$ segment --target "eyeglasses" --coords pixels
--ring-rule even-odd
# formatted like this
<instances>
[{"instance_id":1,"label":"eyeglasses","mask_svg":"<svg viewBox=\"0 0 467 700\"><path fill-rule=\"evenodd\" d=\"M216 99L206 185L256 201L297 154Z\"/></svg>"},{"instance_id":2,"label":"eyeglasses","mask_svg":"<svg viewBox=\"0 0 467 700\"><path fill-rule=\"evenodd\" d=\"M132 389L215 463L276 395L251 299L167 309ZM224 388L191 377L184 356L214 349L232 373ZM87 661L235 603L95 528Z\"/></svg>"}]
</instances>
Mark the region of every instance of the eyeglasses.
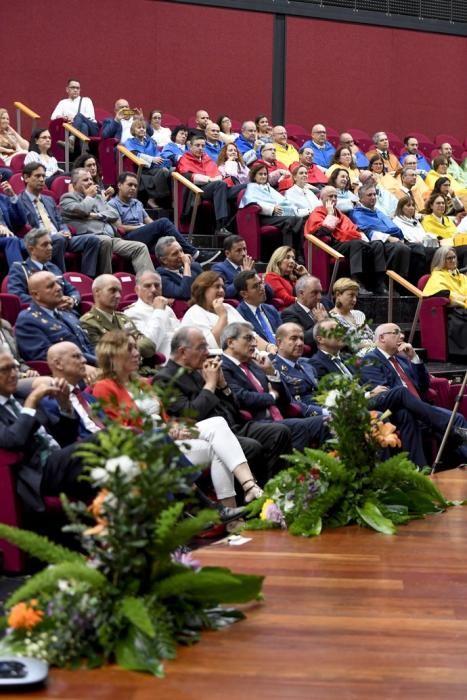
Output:
<instances>
[{"instance_id":1,"label":"eyeglasses","mask_svg":"<svg viewBox=\"0 0 467 700\"><path fill-rule=\"evenodd\" d=\"M445 260L447 261L452 260L456 261L457 260L457 256L453 255L451 256L446 256Z\"/></svg>"},{"instance_id":2,"label":"eyeglasses","mask_svg":"<svg viewBox=\"0 0 467 700\"><path fill-rule=\"evenodd\" d=\"M251 342L255 340L255 336L252 334L246 334L242 336L240 336L240 339L242 339L248 342Z\"/></svg>"},{"instance_id":3,"label":"eyeglasses","mask_svg":"<svg viewBox=\"0 0 467 700\"><path fill-rule=\"evenodd\" d=\"M382 334L383 335L391 334L392 335L403 335L403 332L399 329L396 330L388 331Z\"/></svg>"},{"instance_id":4,"label":"eyeglasses","mask_svg":"<svg viewBox=\"0 0 467 700\"><path fill-rule=\"evenodd\" d=\"M15 364L10 364L4 367L0 367L0 374L5 375L14 371L16 372L19 370L19 366L16 362Z\"/></svg>"}]
</instances>

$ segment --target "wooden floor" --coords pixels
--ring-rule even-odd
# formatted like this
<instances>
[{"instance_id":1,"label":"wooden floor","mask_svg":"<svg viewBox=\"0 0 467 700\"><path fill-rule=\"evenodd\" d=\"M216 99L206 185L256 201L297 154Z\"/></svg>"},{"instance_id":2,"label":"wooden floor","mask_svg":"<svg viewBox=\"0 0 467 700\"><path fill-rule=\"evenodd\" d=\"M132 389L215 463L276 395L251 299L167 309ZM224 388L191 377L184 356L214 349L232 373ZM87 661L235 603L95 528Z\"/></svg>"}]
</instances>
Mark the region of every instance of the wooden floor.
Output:
<instances>
[{"instance_id":1,"label":"wooden floor","mask_svg":"<svg viewBox=\"0 0 467 700\"><path fill-rule=\"evenodd\" d=\"M460 507L401 528L397 536L389 537L356 527L334 530L314 539L296 538L280 531L247 533L253 540L240 548L217 544L196 553L204 564L226 565L239 571L266 574L264 602L247 608L248 619L222 632L204 634L202 642L191 648L182 648L176 660L168 664L165 680L111 668L89 672L51 671L47 690L21 697L102 700L299 700L389 700L467 700L467 507ZM467 473L455 470L435 477L446 496L455 499L467 498Z\"/></svg>"}]
</instances>

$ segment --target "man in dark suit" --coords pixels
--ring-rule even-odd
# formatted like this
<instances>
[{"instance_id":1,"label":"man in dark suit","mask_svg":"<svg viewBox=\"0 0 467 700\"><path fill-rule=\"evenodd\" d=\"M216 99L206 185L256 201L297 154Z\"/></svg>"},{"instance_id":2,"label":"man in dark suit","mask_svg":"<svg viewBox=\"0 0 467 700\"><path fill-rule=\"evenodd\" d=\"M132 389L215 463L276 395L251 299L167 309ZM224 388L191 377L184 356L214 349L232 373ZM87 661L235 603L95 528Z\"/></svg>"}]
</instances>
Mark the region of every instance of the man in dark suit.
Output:
<instances>
[{"instance_id":1,"label":"man in dark suit","mask_svg":"<svg viewBox=\"0 0 467 700\"><path fill-rule=\"evenodd\" d=\"M313 328L315 323L329 318L328 312L322 301L322 288L320 280L316 277L309 275L303 275L297 281L295 285L295 290L297 298L296 302L285 309L281 313L282 322L299 324L304 329L304 342L314 350L317 348L313 336Z\"/></svg>"},{"instance_id":2,"label":"man in dark suit","mask_svg":"<svg viewBox=\"0 0 467 700\"><path fill-rule=\"evenodd\" d=\"M249 323L231 323L223 331L221 337L221 345L224 352L223 361L223 372L228 385L234 393L241 407L251 413L254 420L277 423L288 427L292 436L292 446L301 451L312 444L322 444L329 435L322 416L295 418L284 418L282 412L290 405L291 397L285 385L267 357L255 359L257 351L256 338Z\"/></svg>"},{"instance_id":3,"label":"man in dark suit","mask_svg":"<svg viewBox=\"0 0 467 700\"><path fill-rule=\"evenodd\" d=\"M33 228L45 228L52 238L53 248L52 259L62 272L66 270L64 254L67 250L81 255L81 272L91 277L95 277L99 258L100 238L90 233L84 236L73 236L67 226L63 223L58 209L52 198L42 194L45 187L45 168L37 163L29 163L23 167L23 178L27 187L19 196L19 200L26 214L27 221Z\"/></svg>"},{"instance_id":4,"label":"man in dark suit","mask_svg":"<svg viewBox=\"0 0 467 700\"><path fill-rule=\"evenodd\" d=\"M18 376L18 365L9 353L0 353L0 447L8 450L22 452L23 456L17 468L17 491L24 504L32 511L40 512L44 510L43 495L57 495L63 491L69 496L87 500L92 496L92 490L88 483L78 480L82 466L80 460L73 456L78 430L78 420L70 403L68 386L64 380L55 380L42 383L32 390L22 405L14 396L17 388ZM40 402L46 396L56 398L60 409L58 417L47 414L41 409Z\"/></svg>"},{"instance_id":5,"label":"man in dark suit","mask_svg":"<svg viewBox=\"0 0 467 700\"><path fill-rule=\"evenodd\" d=\"M355 372L354 368L345 364L346 358L341 357L340 352L344 344L343 334L338 331L338 323L334 319L327 318L316 322L313 328L313 338L318 351L312 356L310 361L318 378L330 373L339 373L350 378Z\"/></svg>"},{"instance_id":6,"label":"man in dark suit","mask_svg":"<svg viewBox=\"0 0 467 700\"><path fill-rule=\"evenodd\" d=\"M310 360L302 357L304 346L304 332L300 325L293 323L284 323L276 330L276 335L278 351L276 355L270 357L272 365L286 385L294 403L299 406L304 416L314 416L318 415L329 416L329 411L316 403L314 394L318 384L318 380Z\"/></svg>"},{"instance_id":7,"label":"man in dark suit","mask_svg":"<svg viewBox=\"0 0 467 700\"><path fill-rule=\"evenodd\" d=\"M193 281L203 270L200 264L193 262L190 255L183 253L181 246L173 236L164 236L158 240L155 246L155 254L162 264L157 269L162 281L162 289L164 297L185 300L189 300L191 295L191 286Z\"/></svg>"},{"instance_id":8,"label":"man in dark suit","mask_svg":"<svg viewBox=\"0 0 467 700\"><path fill-rule=\"evenodd\" d=\"M277 423L261 423L243 416L236 398L226 382L220 361L216 358L209 358L207 343L201 331L196 328L182 327L173 336L171 346L171 357L167 364L158 372L155 381L163 386L173 386L172 400L166 407L168 414L176 416L187 416L201 420L215 416L223 416L237 437L246 455L253 472L260 483L264 482L284 466L280 455L291 451L291 437L289 429L284 425Z\"/></svg>"},{"instance_id":9,"label":"man in dark suit","mask_svg":"<svg viewBox=\"0 0 467 700\"><path fill-rule=\"evenodd\" d=\"M94 351L85 332L81 327L76 316L68 311L62 311L58 310L63 294L63 289L52 272L42 271L30 276L28 283L28 287L32 302L28 309L23 310L19 315L16 324L16 336L18 348L21 355L25 360L46 360L47 350L53 344L67 340L75 343L79 346L85 357L88 364L95 365L96 361Z\"/></svg>"},{"instance_id":10,"label":"man in dark suit","mask_svg":"<svg viewBox=\"0 0 467 700\"><path fill-rule=\"evenodd\" d=\"M264 283L254 269L240 272L235 278L234 285L238 294L242 300L237 309L240 314L246 321L252 325L256 333L260 337L272 346L276 345L275 331L281 322L281 318L278 312L273 306L264 303L266 298ZM269 351L268 345L266 348Z\"/></svg>"},{"instance_id":11,"label":"man in dark suit","mask_svg":"<svg viewBox=\"0 0 467 700\"><path fill-rule=\"evenodd\" d=\"M215 263L211 266L211 270L217 272L222 276L225 286L225 294L227 298L237 298L237 291L233 282L238 273L247 270L254 270L255 262L252 257L248 255L246 241L240 236L233 234L226 237L223 242L224 261Z\"/></svg>"},{"instance_id":12,"label":"man in dark suit","mask_svg":"<svg viewBox=\"0 0 467 700\"><path fill-rule=\"evenodd\" d=\"M29 303L31 299L28 288L28 280L31 275L42 270L48 271L55 275L62 287L63 294L59 308L63 310L76 310L80 302L80 294L68 281L63 278L61 269L52 263L52 240L48 231L44 228L30 229L23 240L30 257L20 263L16 262L9 268L8 277L8 292L19 297L22 303Z\"/></svg>"},{"instance_id":13,"label":"man in dark suit","mask_svg":"<svg viewBox=\"0 0 467 700\"><path fill-rule=\"evenodd\" d=\"M16 237L15 233L19 231L26 223L26 218L22 207L14 191L9 182L3 181L0 184L0 249L4 254L9 267L15 261L21 261L24 247L21 240Z\"/></svg>"}]
</instances>

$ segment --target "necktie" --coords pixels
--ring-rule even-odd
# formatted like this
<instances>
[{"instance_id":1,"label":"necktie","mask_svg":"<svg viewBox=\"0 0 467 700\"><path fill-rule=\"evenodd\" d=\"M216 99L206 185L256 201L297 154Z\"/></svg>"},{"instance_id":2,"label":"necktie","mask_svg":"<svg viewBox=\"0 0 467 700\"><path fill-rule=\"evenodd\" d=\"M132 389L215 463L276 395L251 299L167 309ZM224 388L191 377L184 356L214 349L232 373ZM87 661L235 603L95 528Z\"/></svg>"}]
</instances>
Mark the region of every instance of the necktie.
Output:
<instances>
[{"instance_id":1,"label":"necktie","mask_svg":"<svg viewBox=\"0 0 467 700\"><path fill-rule=\"evenodd\" d=\"M344 364L341 359L337 356L331 358L338 369L340 373L347 377L352 377L352 373L350 371Z\"/></svg>"},{"instance_id":2,"label":"necktie","mask_svg":"<svg viewBox=\"0 0 467 700\"><path fill-rule=\"evenodd\" d=\"M276 340L269 323L264 313L259 306L257 307L255 315L262 329L268 343L275 344Z\"/></svg>"},{"instance_id":3,"label":"necktie","mask_svg":"<svg viewBox=\"0 0 467 700\"><path fill-rule=\"evenodd\" d=\"M240 366L249 380L252 385L258 393L264 393L264 389L258 379L250 369L247 363L240 363ZM284 419L279 409L276 406L272 405L269 408L269 412L271 417L273 421L279 421Z\"/></svg>"},{"instance_id":4,"label":"necktie","mask_svg":"<svg viewBox=\"0 0 467 700\"><path fill-rule=\"evenodd\" d=\"M38 197L34 201L39 217L45 229L50 233L55 229L44 205L42 201Z\"/></svg>"},{"instance_id":5,"label":"necktie","mask_svg":"<svg viewBox=\"0 0 467 700\"><path fill-rule=\"evenodd\" d=\"M420 398L418 391L416 387L410 378L406 373L395 356L391 356L389 359L390 363L392 364L403 384L405 385L409 392L417 398Z\"/></svg>"},{"instance_id":6,"label":"necktie","mask_svg":"<svg viewBox=\"0 0 467 700\"><path fill-rule=\"evenodd\" d=\"M105 426L101 420L96 416L91 407L83 395L83 393L77 386L71 391L76 397L79 403L82 407L90 419L95 425L101 429L105 429Z\"/></svg>"}]
</instances>

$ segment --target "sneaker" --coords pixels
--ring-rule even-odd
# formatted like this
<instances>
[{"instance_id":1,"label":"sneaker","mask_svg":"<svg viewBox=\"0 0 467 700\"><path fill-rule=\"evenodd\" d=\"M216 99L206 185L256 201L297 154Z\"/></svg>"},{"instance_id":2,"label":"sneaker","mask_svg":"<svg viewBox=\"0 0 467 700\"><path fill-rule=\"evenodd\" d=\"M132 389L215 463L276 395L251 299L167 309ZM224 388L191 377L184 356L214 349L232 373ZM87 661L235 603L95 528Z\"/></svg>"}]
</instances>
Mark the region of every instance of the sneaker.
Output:
<instances>
[{"instance_id":1,"label":"sneaker","mask_svg":"<svg viewBox=\"0 0 467 700\"><path fill-rule=\"evenodd\" d=\"M359 296L371 296L374 294L369 290L361 283L359 283L359 290L358 292Z\"/></svg>"},{"instance_id":2,"label":"sneaker","mask_svg":"<svg viewBox=\"0 0 467 700\"><path fill-rule=\"evenodd\" d=\"M221 251L219 250L213 253L209 251L198 250L192 258L197 262L203 267L207 265L217 259L221 255Z\"/></svg>"}]
</instances>

